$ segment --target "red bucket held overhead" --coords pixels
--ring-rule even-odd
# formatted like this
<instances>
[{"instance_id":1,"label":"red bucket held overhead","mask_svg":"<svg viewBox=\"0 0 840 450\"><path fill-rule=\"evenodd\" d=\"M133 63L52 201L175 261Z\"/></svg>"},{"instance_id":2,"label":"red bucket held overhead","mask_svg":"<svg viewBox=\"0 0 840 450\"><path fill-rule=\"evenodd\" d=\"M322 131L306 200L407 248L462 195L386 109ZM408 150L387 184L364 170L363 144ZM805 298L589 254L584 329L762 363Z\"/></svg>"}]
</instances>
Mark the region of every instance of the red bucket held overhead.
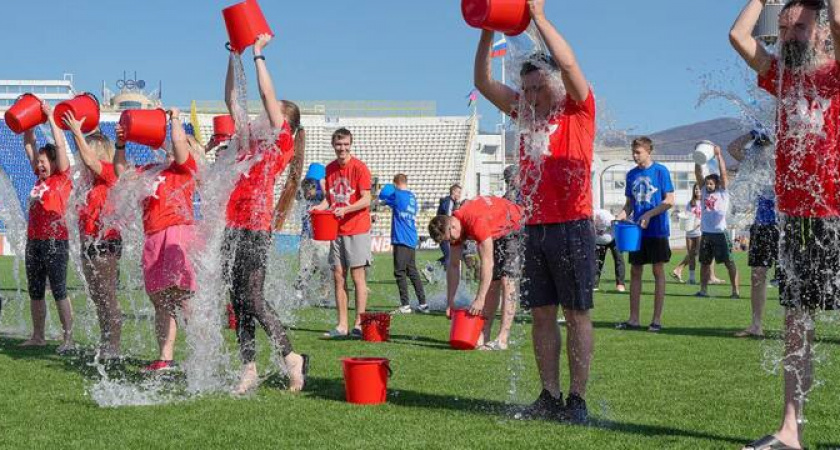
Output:
<instances>
[{"instance_id":1,"label":"red bucket held overhead","mask_svg":"<svg viewBox=\"0 0 840 450\"><path fill-rule=\"evenodd\" d=\"M332 211L328 210L322 211L311 211L310 216L312 225L313 239L319 241L334 241L338 236L338 227L339 223L337 218Z\"/></svg>"},{"instance_id":2,"label":"red bucket held overhead","mask_svg":"<svg viewBox=\"0 0 840 450\"><path fill-rule=\"evenodd\" d=\"M100 117L100 109L98 100L92 93L83 93L69 100L59 103L54 110L54 119L61 129L68 130L68 128L64 123L63 118L66 112L71 112L76 120L81 121L83 117L85 119L82 125L82 132L87 134L98 128Z\"/></svg>"},{"instance_id":3,"label":"red bucket held overhead","mask_svg":"<svg viewBox=\"0 0 840 450\"><path fill-rule=\"evenodd\" d=\"M346 401L355 404L372 405L385 403L387 396L387 382L392 373L389 360L384 358L347 358L342 360L345 383Z\"/></svg>"},{"instance_id":4,"label":"red bucket held overhead","mask_svg":"<svg viewBox=\"0 0 840 450\"><path fill-rule=\"evenodd\" d=\"M501 32L511 36L520 34L526 30L531 20L530 14L526 0L462 0L461 8L464 19L471 27Z\"/></svg>"},{"instance_id":5,"label":"red bucket held overhead","mask_svg":"<svg viewBox=\"0 0 840 450\"><path fill-rule=\"evenodd\" d=\"M461 350L472 350L476 348L477 344L485 323L485 319L481 316L472 315L466 310L453 310L451 314L452 318L451 323L450 338L449 340L451 348Z\"/></svg>"},{"instance_id":6,"label":"red bucket held overhead","mask_svg":"<svg viewBox=\"0 0 840 450\"><path fill-rule=\"evenodd\" d=\"M362 339L368 342L385 342L389 340L389 331L391 316L387 313L361 313Z\"/></svg>"},{"instance_id":7,"label":"red bucket held overhead","mask_svg":"<svg viewBox=\"0 0 840 450\"><path fill-rule=\"evenodd\" d=\"M247 0L224 9L222 13L228 33L230 46L235 52L240 54L248 47L254 44L260 34L267 34L274 35L262 12L260 7L256 0Z\"/></svg>"},{"instance_id":8,"label":"red bucket held overhead","mask_svg":"<svg viewBox=\"0 0 840 450\"><path fill-rule=\"evenodd\" d=\"M27 93L20 96L12 107L6 111L4 118L7 125L14 133L19 134L47 121L49 117L42 111L42 100L31 94Z\"/></svg>"},{"instance_id":9,"label":"red bucket held overhead","mask_svg":"<svg viewBox=\"0 0 840 450\"><path fill-rule=\"evenodd\" d=\"M235 126L234 119L229 115L221 115L213 117L213 122L214 138L219 141L229 140L235 134Z\"/></svg>"},{"instance_id":10,"label":"red bucket held overhead","mask_svg":"<svg viewBox=\"0 0 840 450\"><path fill-rule=\"evenodd\" d=\"M167 115L165 111L161 109L153 109L151 110L127 110L122 113L120 120L120 124L124 131L126 141L148 146L154 148L159 148L163 146L166 136Z\"/></svg>"}]
</instances>

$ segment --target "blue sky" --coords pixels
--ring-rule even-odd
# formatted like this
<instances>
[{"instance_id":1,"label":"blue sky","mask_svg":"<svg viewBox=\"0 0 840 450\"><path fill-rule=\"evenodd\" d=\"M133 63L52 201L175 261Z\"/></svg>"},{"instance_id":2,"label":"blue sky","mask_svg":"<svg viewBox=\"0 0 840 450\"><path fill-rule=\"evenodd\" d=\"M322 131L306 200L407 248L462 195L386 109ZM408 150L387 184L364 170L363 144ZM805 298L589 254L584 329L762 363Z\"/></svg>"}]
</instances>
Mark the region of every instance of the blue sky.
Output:
<instances>
[{"instance_id":1,"label":"blue sky","mask_svg":"<svg viewBox=\"0 0 840 450\"><path fill-rule=\"evenodd\" d=\"M261 5L277 36L265 53L281 97L302 100L435 100L441 115L468 115L465 97L472 86L472 61L479 32L464 24L458 0L325 0L315 1L261 0ZM102 79L113 86L124 70L134 72L154 86L162 79L165 103L186 106L190 100L221 100L227 55L223 45L227 38L220 11L235 1L207 0L82 1L78 2L52 1L4 2L0 39L4 44L0 66L0 78L59 78L64 71L75 74L77 88L99 92ZM727 31L745 1L627 0L547 0L547 15L572 44L587 75L618 127L644 133L733 113L718 106L694 108L700 92L699 75L709 73L719 81L741 65L728 43ZM483 100L478 110L490 123L498 114Z\"/></svg>"}]
</instances>

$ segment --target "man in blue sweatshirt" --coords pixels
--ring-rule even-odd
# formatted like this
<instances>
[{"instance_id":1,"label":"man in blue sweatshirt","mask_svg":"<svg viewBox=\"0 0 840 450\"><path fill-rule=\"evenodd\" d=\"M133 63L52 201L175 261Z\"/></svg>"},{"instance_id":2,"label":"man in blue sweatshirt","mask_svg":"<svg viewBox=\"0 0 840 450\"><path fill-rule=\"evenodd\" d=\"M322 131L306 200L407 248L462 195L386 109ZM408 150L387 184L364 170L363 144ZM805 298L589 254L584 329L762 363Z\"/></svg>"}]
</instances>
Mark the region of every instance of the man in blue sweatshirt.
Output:
<instances>
[{"instance_id":1,"label":"man in blue sweatshirt","mask_svg":"<svg viewBox=\"0 0 840 450\"><path fill-rule=\"evenodd\" d=\"M394 274L399 290L401 307L394 311L394 313L405 314L413 312L409 303L408 283L405 277L411 278L419 304L419 312L429 313L429 308L426 302L425 294L420 275L416 267L416 248L418 241L416 226L417 203L415 195L407 189L407 175L398 173L393 179L394 185L391 190L387 185L380 194L381 203L392 208L391 240L393 250Z\"/></svg>"}]
</instances>

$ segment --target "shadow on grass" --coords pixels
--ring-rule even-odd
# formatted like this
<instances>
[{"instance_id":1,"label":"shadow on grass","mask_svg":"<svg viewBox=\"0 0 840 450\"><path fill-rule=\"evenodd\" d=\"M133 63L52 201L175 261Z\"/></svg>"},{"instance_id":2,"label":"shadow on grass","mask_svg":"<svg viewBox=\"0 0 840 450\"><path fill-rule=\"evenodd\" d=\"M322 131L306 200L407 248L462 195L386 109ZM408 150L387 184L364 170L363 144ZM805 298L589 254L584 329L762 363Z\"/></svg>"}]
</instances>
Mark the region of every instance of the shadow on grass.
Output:
<instances>
[{"instance_id":1,"label":"shadow on grass","mask_svg":"<svg viewBox=\"0 0 840 450\"><path fill-rule=\"evenodd\" d=\"M520 421L514 417L524 406L514 405L499 401L447 396L409 390L389 389L387 402L391 405L412 408L436 409L498 417L503 420ZM724 436L698 431L681 429L655 425L637 424L595 418L586 425L581 426L644 436L674 436L715 441L728 444L741 444L750 440L742 437ZM306 396L338 402L345 403L345 393L343 381L338 379L309 377ZM546 425L565 426L576 426L548 420L543 421Z\"/></svg>"},{"instance_id":2,"label":"shadow on grass","mask_svg":"<svg viewBox=\"0 0 840 450\"><path fill-rule=\"evenodd\" d=\"M765 337L759 338L752 337L748 338L736 337L735 333L743 330L743 328L704 328L672 327L664 326L660 332L656 333L661 335L726 338L741 341L761 341L765 340L772 341L779 341L783 339L781 332L774 331L765 335ZM593 321L593 327L600 329L608 329L618 331L615 327L618 322L597 321ZM836 337L821 337L817 335L816 342L823 344L840 345L840 338ZM622 333L648 333L647 326L643 325L641 328L633 330L621 330Z\"/></svg>"}]
</instances>

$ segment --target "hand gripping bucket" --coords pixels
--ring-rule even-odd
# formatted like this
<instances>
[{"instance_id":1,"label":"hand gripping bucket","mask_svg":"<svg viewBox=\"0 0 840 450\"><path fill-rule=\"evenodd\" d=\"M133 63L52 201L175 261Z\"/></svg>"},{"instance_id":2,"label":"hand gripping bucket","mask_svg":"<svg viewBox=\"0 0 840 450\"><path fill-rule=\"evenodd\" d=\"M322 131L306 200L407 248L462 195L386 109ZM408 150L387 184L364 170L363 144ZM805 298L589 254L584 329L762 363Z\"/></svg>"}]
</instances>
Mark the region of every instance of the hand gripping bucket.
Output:
<instances>
[{"instance_id":1,"label":"hand gripping bucket","mask_svg":"<svg viewBox=\"0 0 840 450\"><path fill-rule=\"evenodd\" d=\"M625 221L617 221L613 223L613 229L617 247L620 252L634 252L640 250L641 244L642 230L640 226L634 223Z\"/></svg>"},{"instance_id":2,"label":"hand gripping bucket","mask_svg":"<svg viewBox=\"0 0 840 450\"><path fill-rule=\"evenodd\" d=\"M100 117L100 111L98 99L92 93L83 93L69 100L59 103L54 109L54 119L61 129L68 130L67 126L64 123L63 118L66 112L71 112L75 119L80 121L84 118L81 131L88 134L98 128Z\"/></svg>"},{"instance_id":3,"label":"hand gripping bucket","mask_svg":"<svg viewBox=\"0 0 840 450\"><path fill-rule=\"evenodd\" d=\"M526 30L531 20L530 14L526 0L462 0L461 8L464 19L471 27L501 32L511 36L520 34Z\"/></svg>"},{"instance_id":4,"label":"hand gripping bucket","mask_svg":"<svg viewBox=\"0 0 840 450\"><path fill-rule=\"evenodd\" d=\"M319 241L334 241L338 236L338 220L332 211L326 210L324 211L311 211L310 216L312 224L313 235L313 239Z\"/></svg>"},{"instance_id":5,"label":"hand gripping bucket","mask_svg":"<svg viewBox=\"0 0 840 450\"><path fill-rule=\"evenodd\" d=\"M391 316L387 313L361 313L362 339L368 342L385 342L389 340L389 331Z\"/></svg>"},{"instance_id":6,"label":"hand gripping bucket","mask_svg":"<svg viewBox=\"0 0 840 450\"><path fill-rule=\"evenodd\" d=\"M241 54L246 48L254 44L260 34L273 34L256 0L247 0L224 9L222 12L230 41L229 42L231 49L237 53Z\"/></svg>"},{"instance_id":7,"label":"hand gripping bucket","mask_svg":"<svg viewBox=\"0 0 840 450\"><path fill-rule=\"evenodd\" d=\"M220 115L213 118L213 127L214 133L213 137L218 141L222 141L229 140L235 133L235 124L231 115Z\"/></svg>"},{"instance_id":8,"label":"hand gripping bucket","mask_svg":"<svg viewBox=\"0 0 840 450\"><path fill-rule=\"evenodd\" d=\"M167 113L161 109L153 109L151 110L127 110L122 113L120 120L120 124L124 131L126 140L132 142L151 147L156 149L162 147L166 138Z\"/></svg>"},{"instance_id":9,"label":"hand gripping bucket","mask_svg":"<svg viewBox=\"0 0 840 450\"><path fill-rule=\"evenodd\" d=\"M715 155L715 146L712 142L708 141L700 141L695 147L695 149L692 155L694 160L695 164L702 166L714 159Z\"/></svg>"},{"instance_id":10,"label":"hand gripping bucket","mask_svg":"<svg viewBox=\"0 0 840 450\"><path fill-rule=\"evenodd\" d=\"M346 401L353 404L372 405L385 403L387 396L387 382L392 373L389 360L384 358L346 358L342 360L345 383Z\"/></svg>"},{"instance_id":11,"label":"hand gripping bucket","mask_svg":"<svg viewBox=\"0 0 840 450\"><path fill-rule=\"evenodd\" d=\"M49 119L42 109L42 101L34 95L27 93L18 97L14 105L5 112L4 118L7 125L14 133L19 134L45 122Z\"/></svg>"},{"instance_id":12,"label":"hand gripping bucket","mask_svg":"<svg viewBox=\"0 0 840 450\"><path fill-rule=\"evenodd\" d=\"M472 350L476 348L477 344L485 323L485 319L481 316L472 315L466 310L453 310L451 314L452 318L451 322L450 338L449 340L451 348L459 350Z\"/></svg>"}]
</instances>

